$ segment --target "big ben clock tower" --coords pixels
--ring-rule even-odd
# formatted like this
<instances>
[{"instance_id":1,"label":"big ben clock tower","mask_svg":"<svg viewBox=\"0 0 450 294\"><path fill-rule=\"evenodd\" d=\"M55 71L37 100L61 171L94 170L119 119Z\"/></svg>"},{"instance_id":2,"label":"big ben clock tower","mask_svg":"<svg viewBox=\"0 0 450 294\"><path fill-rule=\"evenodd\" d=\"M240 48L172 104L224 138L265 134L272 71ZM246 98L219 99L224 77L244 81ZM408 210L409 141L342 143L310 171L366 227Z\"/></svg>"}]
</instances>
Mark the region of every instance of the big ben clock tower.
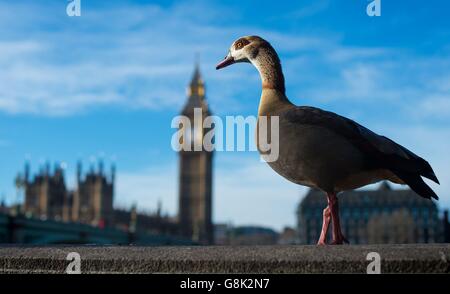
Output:
<instances>
[{"instance_id":1,"label":"big ben clock tower","mask_svg":"<svg viewBox=\"0 0 450 294\"><path fill-rule=\"evenodd\" d=\"M183 236L201 244L213 244L212 205L212 168L213 152L204 150L203 146L200 151L192 146L201 146L205 133L209 130L203 128L203 122L206 117L210 115L207 103L205 99L205 87L197 64L190 84L188 88L188 99L183 109L181 114L190 119L191 130L186 130L183 139L189 141L185 143L191 144L191 151L183 150L179 151L179 214L178 216L181 232ZM194 119L194 112L197 116L201 113L201 118Z\"/></svg>"}]
</instances>

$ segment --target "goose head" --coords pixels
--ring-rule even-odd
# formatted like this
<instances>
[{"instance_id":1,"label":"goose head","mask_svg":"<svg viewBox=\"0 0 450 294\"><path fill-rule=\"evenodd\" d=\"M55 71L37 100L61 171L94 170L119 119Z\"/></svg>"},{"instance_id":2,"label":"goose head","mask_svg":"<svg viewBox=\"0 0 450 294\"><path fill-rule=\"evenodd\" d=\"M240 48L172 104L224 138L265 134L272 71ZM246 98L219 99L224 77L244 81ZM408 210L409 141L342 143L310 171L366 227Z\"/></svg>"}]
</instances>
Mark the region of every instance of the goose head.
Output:
<instances>
[{"instance_id":1,"label":"goose head","mask_svg":"<svg viewBox=\"0 0 450 294\"><path fill-rule=\"evenodd\" d=\"M276 90L284 96L285 91L284 78L279 58L276 52L269 42L257 36L247 36L236 39L230 47L228 53L224 59L216 67L217 70L239 62L245 62L252 63L256 68L259 71L262 82L263 89L271 89Z\"/></svg>"},{"instance_id":2,"label":"goose head","mask_svg":"<svg viewBox=\"0 0 450 294\"><path fill-rule=\"evenodd\" d=\"M244 62L251 63L256 57L260 49L271 45L266 41L260 37L256 36L245 36L240 38L233 42L229 49L228 53L225 57L216 67L217 70L228 66L235 63Z\"/></svg>"}]
</instances>

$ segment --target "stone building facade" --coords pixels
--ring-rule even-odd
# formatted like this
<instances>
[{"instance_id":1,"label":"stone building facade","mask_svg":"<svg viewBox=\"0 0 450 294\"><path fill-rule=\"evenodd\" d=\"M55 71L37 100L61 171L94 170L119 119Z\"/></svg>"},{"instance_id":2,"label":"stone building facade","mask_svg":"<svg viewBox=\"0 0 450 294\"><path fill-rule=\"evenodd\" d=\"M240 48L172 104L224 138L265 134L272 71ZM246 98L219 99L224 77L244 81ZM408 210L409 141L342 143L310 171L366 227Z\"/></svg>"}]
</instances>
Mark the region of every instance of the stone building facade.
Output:
<instances>
[{"instance_id":1,"label":"stone building facade","mask_svg":"<svg viewBox=\"0 0 450 294\"><path fill-rule=\"evenodd\" d=\"M98 227L112 226L114 222L113 198L114 194L115 166L112 166L110 174L106 175L103 169L103 164L100 160L98 171L94 171L93 167L83 176L81 163L78 163L77 170L77 189L73 192L69 210L71 214L70 220L76 222L87 223Z\"/></svg>"},{"instance_id":2,"label":"stone building facade","mask_svg":"<svg viewBox=\"0 0 450 294\"><path fill-rule=\"evenodd\" d=\"M37 174L30 178L30 169L28 164L25 165L24 173L16 178L16 186L23 189L25 197L23 208L23 213L29 217L66 221L78 222L102 227L113 225L113 215L114 217L113 205L114 185L115 169L113 165L109 176L103 172L103 163L100 161L98 171L95 171L93 166L88 173L82 176L81 163L78 164L77 171L77 185L75 190L68 190L65 183L64 168L60 165L56 165L52 171L48 163L45 168L41 168Z\"/></svg>"},{"instance_id":3,"label":"stone building facade","mask_svg":"<svg viewBox=\"0 0 450 294\"><path fill-rule=\"evenodd\" d=\"M47 163L39 172L31 178L30 175L30 168L28 164L26 164L23 176L16 179L16 186L24 189L24 193L25 199L23 209L26 215L42 219L49 219L62 220L63 218L64 205L67 200L68 195L64 179L64 171L60 165L56 165L53 171L51 169L49 164Z\"/></svg>"},{"instance_id":4,"label":"stone building facade","mask_svg":"<svg viewBox=\"0 0 450 294\"><path fill-rule=\"evenodd\" d=\"M341 225L344 234L351 244L410 243L432 243L441 242L442 232L441 221L438 216L438 209L435 202L421 197L411 190L394 190L384 181L377 190L363 190L347 191L339 194ZM300 203L297 210L297 227L299 243L304 244L315 244L319 238L322 222L322 212L327 203L325 194L319 190L311 189Z\"/></svg>"}]
</instances>

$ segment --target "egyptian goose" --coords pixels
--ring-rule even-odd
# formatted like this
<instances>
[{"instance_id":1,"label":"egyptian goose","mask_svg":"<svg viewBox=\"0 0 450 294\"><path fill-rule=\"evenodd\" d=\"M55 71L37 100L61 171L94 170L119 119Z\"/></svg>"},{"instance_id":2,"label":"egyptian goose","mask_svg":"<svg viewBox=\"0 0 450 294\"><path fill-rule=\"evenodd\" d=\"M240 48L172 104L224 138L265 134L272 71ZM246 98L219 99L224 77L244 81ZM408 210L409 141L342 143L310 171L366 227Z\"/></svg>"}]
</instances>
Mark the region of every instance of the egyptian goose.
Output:
<instances>
[{"instance_id":1,"label":"egyptian goose","mask_svg":"<svg viewBox=\"0 0 450 294\"><path fill-rule=\"evenodd\" d=\"M235 63L242 62L252 63L259 71L262 82L262 93L257 117L268 117L279 116L279 152L278 159L268 163L278 173L292 182L324 191L327 195L328 205L323 211L323 223L318 245L326 244L326 236L331 219L332 222L332 244L348 243L342 233L340 225L337 193L356 188L383 180L388 180L396 183L409 185L418 195L429 199L438 198L434 191L423 181L422 176L440 184L429 163L409 150L386 137L379 135L351 120L335 113L308 106L297 106L291 103L285 94L285 84L282 69L278 55L269 42L257 36L245 36L233 42L225 59L217 65L215 69L220 69Z\"/></svg>"}]
</instances>

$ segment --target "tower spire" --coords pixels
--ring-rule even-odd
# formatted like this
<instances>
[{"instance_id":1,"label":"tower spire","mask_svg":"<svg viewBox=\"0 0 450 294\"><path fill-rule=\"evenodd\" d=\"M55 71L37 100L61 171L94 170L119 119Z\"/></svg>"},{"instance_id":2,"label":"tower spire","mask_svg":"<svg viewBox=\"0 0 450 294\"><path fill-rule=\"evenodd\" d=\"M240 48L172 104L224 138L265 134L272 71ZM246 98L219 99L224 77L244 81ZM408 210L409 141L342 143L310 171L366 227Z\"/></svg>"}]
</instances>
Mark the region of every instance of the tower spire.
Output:
<instances>
[{"instance_id":1,"label":"tower spire","mask_svg":"<svg viewBox=\"0 0 450 294\"><path fill-rule=\"evenodd\" d=\"M188 91L188 95L189 97L196 96L200 98L204 98L205 94L205 89L203 80L200 72L199 59L200 58L196 57L195 66L194 72L190 83Z\"/></svg>"},{"instance_id":2,"label":"tower spire","mask_svg":"<svg viewBox=\"0 0 450 294\"><path fill-rule=\"evenodd\" d=\"M196 68L199 68L200 62L200 55L197 51L195 54L195 64Z\"/></svg>"},{"instance_id":3,"label":"tower spire","mask_svg":"<svg viewBox=\"0 0 450 294\"><path fill-rule=\"evenodd\" d=\"M194 71L192 76L191 81L188 87L187 92L188 99L182 110L182 114L188 116L193 113L194 108L201 108L204 112L208 112L208 107L207 102L205 98L205 86L200 70L200 66L198 60L198 56L194 66Z\"/></svg>"}]
</instances>

